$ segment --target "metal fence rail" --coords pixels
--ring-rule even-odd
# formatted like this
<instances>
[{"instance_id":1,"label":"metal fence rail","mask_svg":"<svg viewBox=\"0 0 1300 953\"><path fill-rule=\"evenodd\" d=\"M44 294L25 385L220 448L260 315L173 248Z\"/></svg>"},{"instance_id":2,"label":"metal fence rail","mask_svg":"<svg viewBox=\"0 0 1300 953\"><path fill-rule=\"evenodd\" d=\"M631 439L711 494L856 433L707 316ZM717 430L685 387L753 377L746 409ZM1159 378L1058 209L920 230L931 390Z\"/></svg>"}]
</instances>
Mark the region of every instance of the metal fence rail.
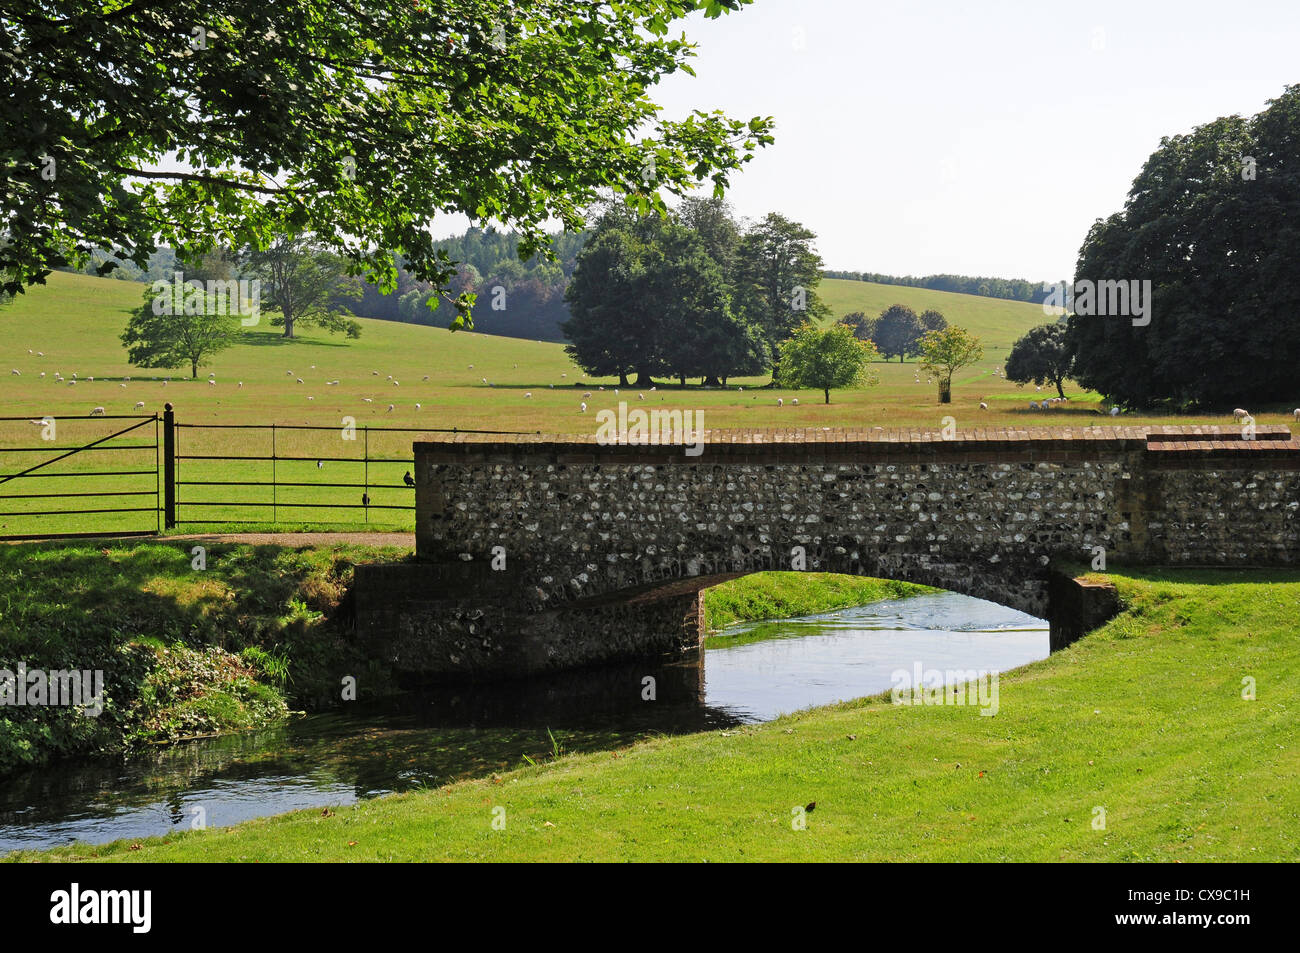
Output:
<instances>
[{"instance_id":1,"label":"metal fence rail","mask_svg":"<svg viewBox=\"0 0 1300 953\"><path fill-rule=\"evenodd\" d=\"M24 520L31 532L18 533L0 525L0 540L157 534L165 529L216 524L247 525L325 523L359 526L370 523L372 510L391 518L414 512L413 488L411 442L402 435L453 433L521 435L519 431L357 425L352 430L354 438L328 440L330 431L341 438L344 428L325 425L179 423L170 403L162 415L142 416L104 415L55 418L60 431L66 422L127 421L131 423L93 440L6 446L0 441L0 459L44 452L49 459L15 464L12 472L0 472L0 517ZM116 530L102 529L105 519L151 514L147 524ZM120 452L128 456L91 463L94 453ZM133 463L131 454L154 454L148 465ZM27 417L0 417L0 424L37 421ZM88 479L96 482L65 484L60 481ZM310 511L319 511L325 519L312 520ZM58 507L60 500L74 501L69 508ZM51 470L58 463L72 469ZM152 441L144 438L153 424Z\"/></svg>"},{"instance_id":2,"label":"metal fence rail","mask_svg":"<svg viewBox=\"0 0 1300 953\"><path fill-rule=\"evenodd\" d=\"M56 418L0 417L0 425L22 422L55 427L56 431L85 422L130 421L134 423L87 442L68 444L42 440L40 445L0 446L0 460L11 454L47 454L47 458L10 472L0 472L0 518L18 520L27 532L14 532L6 525L0 531L0 539L24 539L157 534L161 528L161 491L159 435L160 418L156 415L108 415L60 416ZM137 464L131 469L76 469L81 454L97 453L152 453L151 468ZM111 530L72 531L66 517L139 515L153 514L147 521L131 519L124 527ZM61 481L90 479L101 481L94 489L73 489L87 484L67 484ZM117 487L102 485L103 478L141 478ZM113 442L129 434L153 439L136 442ZM77 500L73 507L59 507L55 501ZM53 467L65 462L74 469L55 472ZM26 501L41 501L30 506L23 505Z\"/></svg>"}]
</instances>

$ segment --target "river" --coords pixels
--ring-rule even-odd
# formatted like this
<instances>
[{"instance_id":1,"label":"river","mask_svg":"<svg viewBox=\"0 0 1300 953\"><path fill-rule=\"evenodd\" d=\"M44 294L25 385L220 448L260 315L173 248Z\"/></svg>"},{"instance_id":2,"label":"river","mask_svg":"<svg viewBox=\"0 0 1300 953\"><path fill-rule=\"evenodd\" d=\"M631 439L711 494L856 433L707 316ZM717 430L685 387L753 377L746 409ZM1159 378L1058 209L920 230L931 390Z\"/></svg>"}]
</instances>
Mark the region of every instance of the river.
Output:
<instances>
[{"instance_id":1,"label":"river","mask_svg":"<svg viewBox=\"0 0 1300 953\"><path fill-rule=\"evenodd\" d=\"M1048 655L1048 628L1043 620L985 601L945 591L794 619L734 625L710 637L704 651L671 660L650 660L499 685L413 692L375 704L354 703L342 709L296 718L275 729L178 744L127 758L76 759L10 776L0 784L0 851L153 836L197 826L221 826L298 809L346 805L361 799L491 774L564 752L607 750L651 735L702 731L773 719L783 713L889 691L892 674L901 669L971 669L1002 672Z\"/></svg>"}]
</instances>

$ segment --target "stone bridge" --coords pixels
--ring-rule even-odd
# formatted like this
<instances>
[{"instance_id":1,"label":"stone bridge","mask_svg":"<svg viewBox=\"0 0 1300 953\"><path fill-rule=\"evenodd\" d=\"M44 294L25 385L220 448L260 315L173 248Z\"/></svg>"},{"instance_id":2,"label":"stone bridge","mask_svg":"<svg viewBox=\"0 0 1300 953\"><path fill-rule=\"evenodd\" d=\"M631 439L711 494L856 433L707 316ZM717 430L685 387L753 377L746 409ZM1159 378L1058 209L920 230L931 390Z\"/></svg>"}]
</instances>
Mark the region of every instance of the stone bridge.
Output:
<instances>
[{"instance_id":1,"label":"stone bridge","mask_svg":"<svg viewBox=\"0 0 1300 953\"><path fill-rule=\"evenodd\" d=\"M1236 427L1091 428L972 431L947 439L936 433L869 430L710 431L698 457L678 445L602 445L587 436L498 437L459 435L416 444L417 561L391 566L358 568L355 590L359 633L398 667L431 676L482 677L523 674L697 646L701 635L700 590L726 579L762 570L827 571L913 581L988 599L1050 619L1055 649L1115 612L1114 593L1082 587L1059 569L1085 567L1102 553L1109 567L1142 565L1211 566L1293 565L1300 560L1300 445L1285 428L1259 428L1250 441Z\"/></svg>"}]
</instances>

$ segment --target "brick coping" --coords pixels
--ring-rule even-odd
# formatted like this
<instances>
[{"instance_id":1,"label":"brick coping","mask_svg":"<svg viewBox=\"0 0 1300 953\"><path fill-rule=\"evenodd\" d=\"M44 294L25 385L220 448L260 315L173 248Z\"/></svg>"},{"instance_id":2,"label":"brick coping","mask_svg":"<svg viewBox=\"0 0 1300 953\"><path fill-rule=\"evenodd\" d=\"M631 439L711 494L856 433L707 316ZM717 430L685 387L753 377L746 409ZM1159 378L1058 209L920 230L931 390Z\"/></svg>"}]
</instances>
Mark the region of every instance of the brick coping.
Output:
<instances>
[{"instance_id":1,"label":"brick coping","mask_svg":"<svg viewBox=\"0 0 1300 953\"><path fill-rule=\"evenodd\" d=\"M946 439L940 430L870 428L704 429L701 442L706 446L738 446L770 447L777 445L928 444L998 445L1053 444L1056 448L1082 445L1095 448L1099 444L1114 444L1116 449L1185 450L1300 450L1287 427L1272 425L1256 427L1255 441L1243 441L1240 426L1167 426L1126 426L987 428L959 431ZM499 434L453 433L432 435L414 443L415 448L445 449L450 445L477 445L499 447L598 447L611 451L622 448L646 450L675 445L599 444L594 433L570 434Z\"/></svg>"}]
</instances>

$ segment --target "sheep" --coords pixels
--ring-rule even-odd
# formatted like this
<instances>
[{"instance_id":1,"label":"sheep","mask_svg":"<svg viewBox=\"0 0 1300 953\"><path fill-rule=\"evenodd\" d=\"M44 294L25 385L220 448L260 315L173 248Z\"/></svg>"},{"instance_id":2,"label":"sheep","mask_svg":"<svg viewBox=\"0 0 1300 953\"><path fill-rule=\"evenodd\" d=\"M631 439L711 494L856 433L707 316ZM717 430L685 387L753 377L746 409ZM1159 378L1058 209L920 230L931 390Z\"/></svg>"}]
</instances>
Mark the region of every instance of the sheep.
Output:
<instances>
[{"instance_id":1,"label":"sheep","mask_svg":"<svg viewBox=\"0 0 1300 953\"><path fill-rule=\"evenodd\" d=\"M399 386L399 384L400 382L396 380L393 380L393 386Z\"/></svg>"},{"instance_id":2,"label":"sheep","mask_svg":"<svg viewBox=\"0 0 1300 953\"><path fill-rule=\"evenodd\" d=\"M985 402L980 402L979 406L981 410L988 411L988 404Z\"/></svg>"},{"instance_id":3,"label":"sheep","mask_svg":"<svg viewBox=\"0 0 1300 953\"><path fill-rule=\"evenodd\" d=\"M38 350L37 355L42 357L44 356L43 352L39 352Z\"/></svg>"},{"instance_id":4,"label":"sheep","mask_svg":"<svg viewBox=\"0 0 1300 953\"><path fill-rule=\"evenodd\" d=\"M208 382L209 386L215 387L216 385L215 379L214 381L210 379Z\"/></svg>"},{"instance_id":5,"label":"sheep","mask_svg":"<svg viewBox=\"0 0 1300 953\"><path fill-rule=\"evenodd\" d=\"M393 379L392 375L388 375L386 379L390 381L394 380Z\"/></svg>"},{"instance_id":6,"label":"sheep","mask_svg":"<svg viewBox=\"0 0 1300 953\"><path fill-rule=\"evenodd\" d=\"M308 396L306 399L309 401L314 401L314 396Z\"/></svg>"},{"instance_id":7,"label":"sheep","mask_svg":"<svg viewBox=\"0 0 1300 953\"><path fill-rule=\"evenodd\" d=\"M77 382L75 379L73 380L68 382L68 386L74 386Z\"/></svg>"},{"instance_id":8,"label":"sheep","mask_svg":"<svg viewBox=\"0 0 1300 953\"><path fill-rule=\"evenodd\" d=\"M783 406L784 402L782 398L778 398L777 401L777 406L779 407Z\"/></svg>"},{"instance_id":9,"label":"sheep","mask_svg":"<svg viewBox=\"0 0 1300 953\"><path fill-rule=\"evenodd\" d=\"M650 389L651 392L653 392L657 390L657 387L653 386Z\"/></svg>"},{"instance_id":10,"label":"sheep","mask_svg":"<svg viewBox=\"0 0 1300 953\"><path fill-rule=\"evenodd\" d=\"M242 388L243 387L243 383L244 382L240 381L238 383L238 388Z\"/></svg>"},{"instance_id":11,"label":"sheep","mask_svg":"<svg viewBox=\"0 0 1300 953\"><path fill-rule=\"evenodd\" d=\"M638 393L638 400L645 400L645 397L643 393Z\"/></svg>"},{"instance_id":12,"label":"sheep","mask_svg":"<svg viewBox=\"0 0 1300 953\"><path fill-rule=\"evenodd\" d=\"M293 372L291 370L287 370L286 372L286 376L290 376L291 377L295 376Z\"/></svg>"},{"instance_id":13,"label":"sheep","mask_svg":"<svg viewBox=\"0 0 1300 953\"><path fill-rule=\"evenodd\" d=\"M1250 415L1247 410L1240 408L1235 408L1232 413L1235 419L1240 420Z\"/></svg>"},{"instance_id":14,"label":"sheep","mask_svg":"<svg viewBox=\"0 0 1300 953\"><path fill-rule=\"evenodd\" d=\"M793 398L791 402L793 406L798 406L799 402L797 398Z\"/></svg>"},{"instance_id":15,"label":"sheep","mask_svg":"<svg viewBox=\"0 0 1300 953\"><path fill-rule=\"evenodd\" d=\"M46 372L41 372L39 376L42 378L46 377Z\"/></svg>"},{"instance_id":16,"label":"sheep","mask_svg":"<svg viewBox=\"0 0 1300 953\"><path fill-rule=\"evenodd\" d=\"M475 367L474 366L473 364L469 364L467 368L471 370Z\"/></svg>"},{"instance_id":17,"label":"sheep","mask_svg":"<svg viewBox=\"0 0 1300 953\"><path fill-rule=\"evenodd\" d=\"M1293 418L1300 421L1300 408L1296 408L1293 412Z\"/></svg>"},{"instance_id":18,"label":"sheep","mask_svg":"<svg viewBox=\"0 0 1300 953\"><path fill-rule=\"evenodd\" d=\"M302 378L297 378L296 382L303 385L304 381Z\"/></svg>"},{"instance_id":19,"label":"sheep","mask_svg":"<svg viewBox=\"0 0 1300 953\"><path fill-rule=\"evenodd\" d=\"M424 375L422 379L424 381L429 381L430 377L429 375Z\"/></svg>"},{"instance_id":20,"label":"sheep","mask_svg":"<svg viewBox=\"0 0 1300 953\"><path fill-rule=\"evenodd\" d=\"M579 412L585 413L587 410L587 405L585 401L580 404L581 411Z\"/></svg>"},{"instance_id":21,"label":"sheep","mask_svg":"<svg viewBox=\"0 0 1300 953\"><path fill-rule=\"evenodd\" d=\"M619 392L618 388L614 388L614 389L613 393L618 396Z\"/></svg>"},{"instance_id":22,"label":"sheep","mask_svg":"<svg viewBox=\"0 0 1300 953\"><path fill-rule=\"evenodd\" d=\"M414 407L417 411L421 409L421 405L420 403L416 403L415 402Z\"/></svg>"},{"instance_id":23,"label":"sheep","mask_svg":"<svg viewBox=\"0 0 1300 953\"><path fill-rule=\"evenodd\" d=\"M525 399L531 399L532 397L531 391L524 394Z\"/></svg>"},{"instance_id":24,"label":"sheep","mask_svg":"<svg viewBox=\"0 0 1300 953\"><path fill-rule=\"evenodd\" d=\"M562 379L565 378L567 378L567 373L562 373L561 375Z\"/></svg>"},{"instance_id":25,"label":"sheep","mask_svg":"<svg viewBox=\"0 0 1300 953\"><path fill-rule=\"evenodd\" d=\"M481 381L483 384L487 384L488 383L485 377L483 377L482 379L481 377Z\"/></svg>"},{"instance_id":26,"label":"sheep","mask_svg":"<svg viewBox=\"0 0 1300 953\"><path fill-rule=\"evenodd\" d=\"M372 398L363 398L363 402L370 403L374 402Z\"/></svg>"},{"instance_id":27,"label":"sheep","mask_svg":"<svg viewBox=\"0 0 1300 953\"><path fill-rule=\"evenodd\" d=\"M600 386L597 388L601 391L603 391L605 390L604 386Z\"/></svg>"},{"instance_id":28,"label":"sheep","mask_svg":"<svg viewBox=\"0 0 1300 953\"><path fill-rule=\"evenodd\" d=\"M1118 416L1120 412L1120 408L1116 406L1112 406L1108 414L1113 417Z\"/></svg>"},{"instance_id":29,"label":"sheep","mask_svg":"<svg viewBox=\"0 0 1300 953\"><path fill-rule=\"evenodd\" d=\"M385 412L391 412L395 409L394 408L395 405L390 403L387 407L387 411Z\"/></svg>"},{"instance_id":30,"label":"sheep","mask_svg":"<svg viewBox=\"0 0 1300 953\"><path fill-rule=\"evenodd\" d=\"M101 406L96 406L91 412L90 416L102 416L106 415L105 407Z\"/></svg>"},{"instance_id":31,"label":"sheep","mask_svg":"<svg viewBox=\"0 0 1300 953\"><path fill-rule=\"evenodd\" d=\"M1040 409L1036 401L1030 401L1029 406L1031 410L1038 410Z\"/></svg>"},{"instance_id":32,"label":"sheep","mask_svg":"<svg viewBox=\"0 0 1300 953\"><path fill-rule=\"evenodd\" d=\"M124 383L119 383L119 385L120 387L125 388L127 385Z\"/></svg>"},{"instance_id":33,"label":"sheep","mask_svg":"<svg viewBox=\"0 0 1300 953\"><path fill-rule=\"evenodd\" d=\"M372 376L378 376L379 374L378 370L373 370L372 372Z\"/></svg>"},{"instance_id":34,"label":"sheep","mask_svg":"<svg viewBox=\"0 0 1300 953\"><path fill-rule=\"evenodd\" d=\"M592 392L588 391L583 394L583 398L588 398L592 397Z\"/></svg>"}]
</instances>

